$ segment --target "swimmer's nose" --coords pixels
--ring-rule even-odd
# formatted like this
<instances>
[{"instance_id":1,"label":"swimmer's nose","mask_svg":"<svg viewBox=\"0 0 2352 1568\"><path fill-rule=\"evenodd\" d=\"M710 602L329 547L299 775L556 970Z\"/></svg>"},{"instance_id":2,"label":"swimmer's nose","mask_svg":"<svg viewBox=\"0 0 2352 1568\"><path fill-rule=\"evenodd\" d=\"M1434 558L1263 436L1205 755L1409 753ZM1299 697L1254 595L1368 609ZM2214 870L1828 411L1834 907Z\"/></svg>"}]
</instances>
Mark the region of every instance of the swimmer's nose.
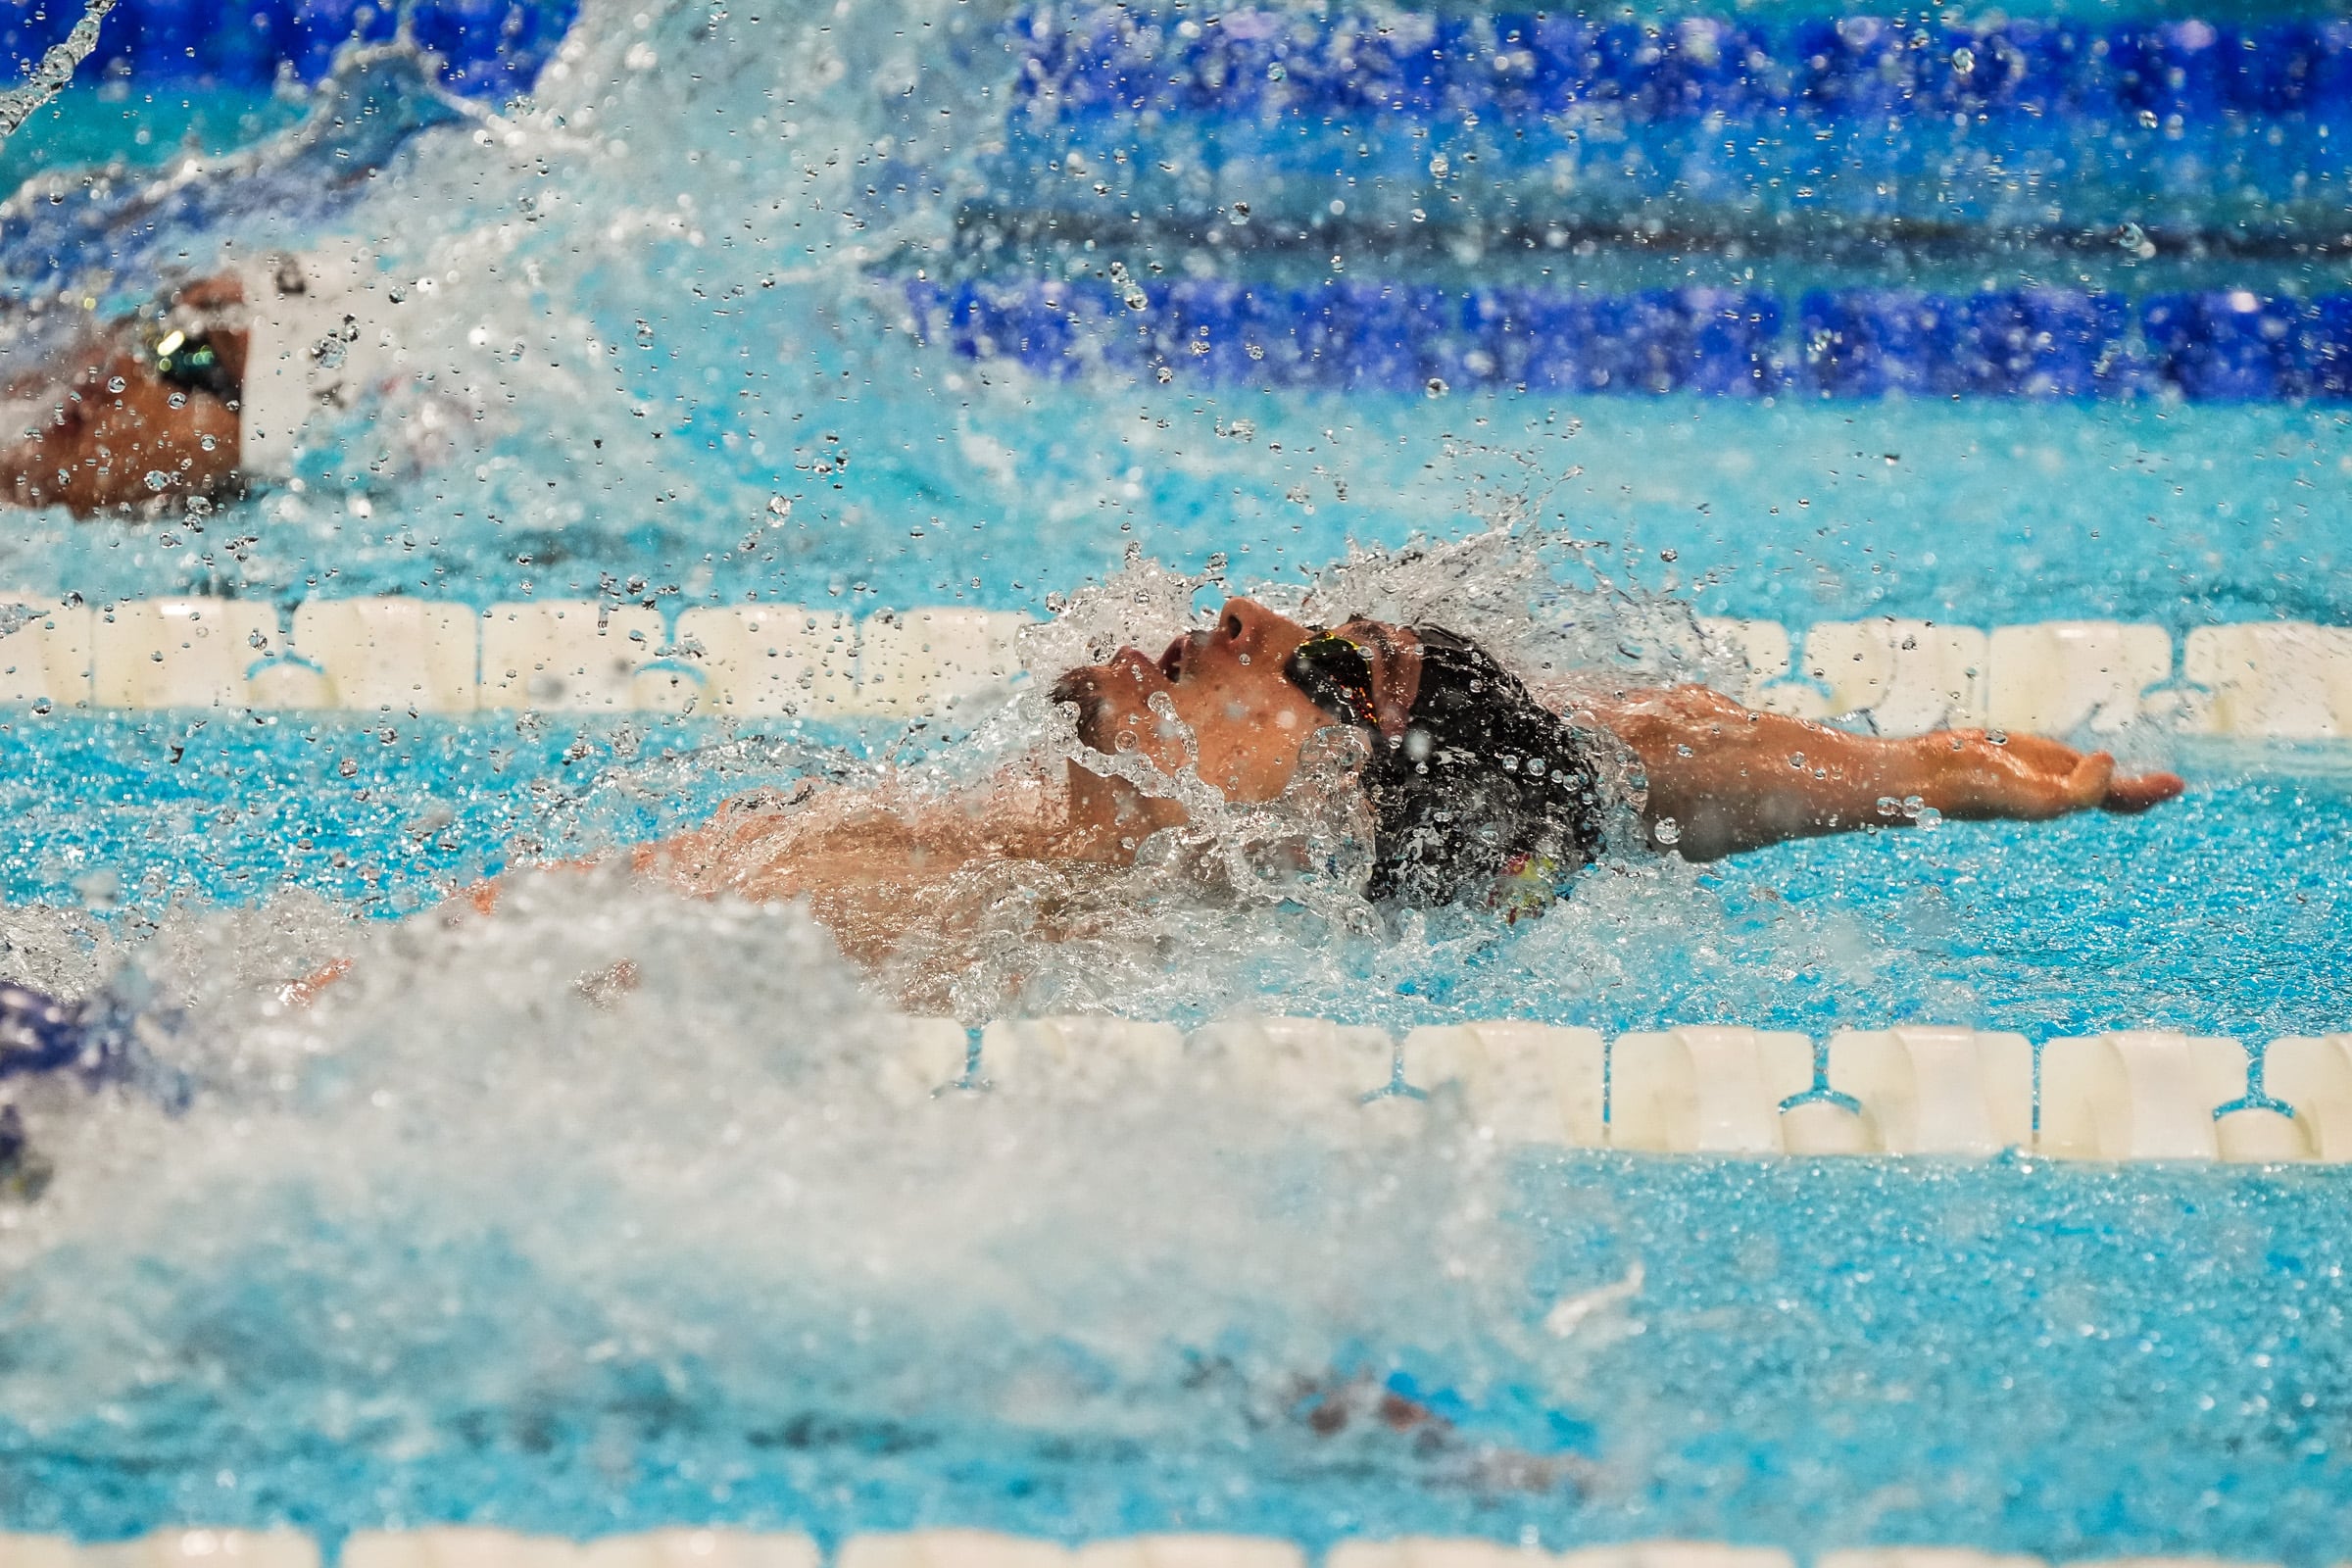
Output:
<instances>
[{"instance_id":1,"label":"swimmer's nose","mask_svg":"<svg viewBox=\"0 0 2352 1568\"><path fill-rule=\"evenodd\" d=\"M1247 598L1230 599L1221 610L1215 636L1234 645L1237 652L1250 657L1253 663L1262 656L1269 656L1279 664L1307 635L1306 627Z\"/></svg>"}]
</instances>

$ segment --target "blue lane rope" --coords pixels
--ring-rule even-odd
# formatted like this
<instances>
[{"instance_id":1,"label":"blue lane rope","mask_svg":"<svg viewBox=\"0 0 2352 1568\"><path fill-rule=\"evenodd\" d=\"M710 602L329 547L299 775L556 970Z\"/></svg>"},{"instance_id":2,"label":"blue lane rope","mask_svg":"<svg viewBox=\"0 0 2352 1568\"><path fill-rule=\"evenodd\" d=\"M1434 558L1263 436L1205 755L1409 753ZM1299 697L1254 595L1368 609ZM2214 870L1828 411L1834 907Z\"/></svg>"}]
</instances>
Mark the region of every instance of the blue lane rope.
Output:
<instances>
[{"instance_id":1,"label":"blue lane rope","mask_svg":"<svg viewBox=\"0 0 2352 1568\"><path fill-rule=\"evenodd\" d=\"M2352 18L2294 19L2245 24L2194 19L2095 24L2068 19L2010 19L1960 26L1861 16L1805 19L1780 25L1694 16L1647 23L1596 22L1573 11L1466 17L1310 15L1236 7L1186 12L1111 5L1035 8L1009 27L1022 94L1073 114L1230 115L1263 119L1380 115L1454 120L1466 113L1516 123L1596 105L1637 123L1798 112L1828 118L2002 116L2204 121L2227 115L2352 117Z\"/></svg>"},{"instance_id":2,"label":"blue lane rope","mask_svg":"<svg viewBox=\"0 0 2352 1568\"><path fill-rule=\"evenodd\" d=\"M1990 290L1963 296L1886 288L1805 291L1790 308L1772 292L1688 288L1607 295L1529 288L1448 290L1426 284L1337 281L1306 288L1264 287L1209 278L1116 289L1104 281L1020 280L908 285L916 332L969 360L1010 362L1055 378L1096 370L1240 385L1441 393L1457 388L1517 387L1531 391L1874 398L1889 395L2083 398L2174 395L2203 401L2352 400L2352 294L2298 301L2238 290L2158 295L2132 305L2112 294L2042 288Z\"/></svg>"}]
</instances>

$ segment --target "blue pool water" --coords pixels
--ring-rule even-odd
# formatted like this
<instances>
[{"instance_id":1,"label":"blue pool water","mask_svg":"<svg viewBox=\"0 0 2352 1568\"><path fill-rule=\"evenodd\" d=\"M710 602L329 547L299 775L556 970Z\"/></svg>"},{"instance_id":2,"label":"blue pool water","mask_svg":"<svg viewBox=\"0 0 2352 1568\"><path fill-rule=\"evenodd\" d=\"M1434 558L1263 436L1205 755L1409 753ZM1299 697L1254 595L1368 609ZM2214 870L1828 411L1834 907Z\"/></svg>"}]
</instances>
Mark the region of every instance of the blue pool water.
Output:
<instances>
[{"instance_id":1,"label":"blue pool water","mask_svg":"<svg viewBox=\"0 0 2352 1568\"><path fill-rule=\"evenodd\" d=\"M1545 920L1507 927L1482 916L1354 939L1303 911L1202 913L1179 888L1153 892L1163 909L1109 943L1064 956L1033 938L1019 950L1019 990L967 996L970 1022L1006 1010L1104 1010L1191 1023L1274 998L1285 1010L1404 1028L1462 1017L1524 1016L1618 1031L1711 1019L1812 1032L1953 1018L2042 1039L2107 1027L2114 1020L2262 1040L2334 1030L2352 1010L2352 959L2336 937L2352 913L2352 772L2334 747L2262 747L2207 742L2178 749L2192 789L2180 808L2137 818L2090 815L2049 824L1969 824L1789 845L1699 868L1642 858L1594 872ZM358 917L403 916L520 862L586 853L693 826L726 796L805 776L849 781L863 778L897 732L793 727L772 739L739 740L711 721L316 719L281 714L265 727L229 718L128 716L14 724L0 733L0 806L19 826L0 862L8 902L74 912L72 928L138 934L171 912L320 894Z\"/></svg>"},{"instance_id":2,"label":"blue pool water","mask_svg":"<svg viewBox=\"0 0 2352 1568\"><path fill-rule=\"evenodd\" d=\"M967 1093L903 1105L871 1083L882 1001L983 1019L1075 1009L1196 1023L1240 1006L1406 1027L1505 1014L1622 1030L1699 1020L1827 1031L1928 1018L2051 1036L2142 1024L2264 1039L2352 1022L2352 766L2343 750L2121 734L2126 760L2185 773L2187 797L2145 817L1964 825L1788 846L1708 867L1621 859L1535 922L1449 913L1385 925L1336 894L1245 898L1169 872L1017 888L917 963L855 971L799 909L689 903L605 877L522 880L496 920L445 921L446 895L532 858L589 856L695 822L730 794L804 777L963 779L1043 728L1036 683L978 732L733 728L712 719L0 713L0 973L141 1001L194 1102L31 1097L26 1124L57 1175L38 1203L0 1202L0 1526L110 1539L171 1523L496 1524L580 1536L683 1521L851 1532L940 1523L1082 1539L1139 1529L1257 1530L1319 1544L1355 1534L1959 1544L2069 1557L2205 1552L2319 1568L2348 1537L2344 1191L2335 1171L1496 1155L1438 1098L1410 1135L1188 1091L1082 1103ZM1870 21L1799 4L1547 18L1282 9L1061 10L906 1L418 7L410 53L330 68L337 43L388 36L388 13L270 0L235 15L127 0L88 76L0 151L0 361L12 374L77 323L241 251L358 239L431 306L412 326L434 384L314 427L294 480L183 517L0 521L0 589L103 600L199 589L276 604L358 595L896 609L953 603L1101 619L1106 599L1296 593L1350 556L1514 524L1593 657L1633 668L1665 604L1789 624L1892 613L1980 626L2061 617L2352 622L2352 289L2339 223L2352 156L2352 31L2319 8L2059 5ZM1308 1419L1383 1385L1429 1404L1446 1436ZM281 1008L275 989L336 956L356 962L314 1009ZM14 58L65 16L14 6L0 23Z\"/></svg>"},{"instance_id":3,"label":"blue pool water","mask_svg":"<svg viewBox=\"0 0 2352 1568\"><path fill-rule=\"evenodd\" d=\"M2060 1558L2132 1552L2233 1555L2319 1566L2339 1550L2346 1487L2344 1183L2338 1174L1654 1161L1581 1154L1488 1173L1504 1207L1497 1236L1467 1235L1424 1209L1461 1178L1442 1157L1313 1157L1293 1144L1279 1180L1306 1183L1258 1218L1118 1212L1119 1200L1160 1183L1088 1137L1079 1167L965 1173L1004 1206L940 1204L985 1236L934 1255L945 1214L904 1209L855 1240L781 1195L749 1199L705 1169L690 1186L765 1240L759 1249L697 1229L616 1261L580 1226L624 1226L641 1211L608 1171L547 1166L534 1189L558 1216L517 1213L514 1197L361 1154L368 1191L321 1194L280 1171L207 1187L200 1198L134 1200L125 1235L176 1217L216 1237L222 1205L275 1217L234 1241L222 1237L158 1276L78 1248L13 1281L4 1297L24 1363L0 1441L10 1525L116 1536L176 1519L302 1524L333 1538L344 1529L455 1518L579 1536L685 1520L810 1530L987 1526L1074 1541L1140 1530L1248 1530L1320 1544L1353 1535L1464 1534L1557 1545L1665 1535L1811 1548L1956 1541ZM1425 1399L1452 1425L1446 1441L1418 1445L1364 1422L1318 1437L1306 1382L1385 1384ZM1260 1129L1235 1117L1215 1150L1192 1149L1186 1180L1218 1200L1274 1200ZM1039 1208L998 1179L1069 1174L1121 1199ZM1566 1342L1540 1326L1561 1298L1637 1282ZM890 1177L920 1182L950 1171L883 1148ZM1466 1254L1479 1272L1447 1281L1438 1260ZM446 1208L456 1197L487 1210L459 1225ZM1043 1337L1023 1323L1061 1292ZM104 1290L96 1322L66 1304Z\"/></svg>"}]
</instances>

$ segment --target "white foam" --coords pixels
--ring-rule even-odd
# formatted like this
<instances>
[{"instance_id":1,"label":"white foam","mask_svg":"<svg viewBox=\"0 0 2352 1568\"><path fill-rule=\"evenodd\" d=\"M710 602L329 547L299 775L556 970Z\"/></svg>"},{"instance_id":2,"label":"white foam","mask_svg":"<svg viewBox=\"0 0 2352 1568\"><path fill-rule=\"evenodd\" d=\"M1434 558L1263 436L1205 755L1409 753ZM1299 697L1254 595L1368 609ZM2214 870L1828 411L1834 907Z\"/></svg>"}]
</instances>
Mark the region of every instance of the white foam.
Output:
<instances>
[{"instance_id":1,"label":"white foam","mask_svg":"<svg viewBox=\"0 0 2352 1568\"><path fill-rule=\"evenodd\" d=\"M964 1026L953 1019L930 1017L907 1017L891 1020L885 1027L872 1060L876 1086L893 1102L904 1104L929 1101L939 1091L963 1079L969 1058L969 1041Z\"/></svg>"},{"instance_id":2,"label":"white foam","mask_svg":"<svg viewBox=\"0 0 2352 1568\"><path fill-rule=\"evenodd\" d=\"M1100 1015L1065 1015L1046 1018L994 1021L985 1027L981 1041L981 1071L994 1086L1016 1091L1041 1088L1084 1094L1104 1094L1141 1083L1163 1083L1174 1077L1185 1061L1184 1036L1173 1025Z\"/></svg>"}]
</instances>

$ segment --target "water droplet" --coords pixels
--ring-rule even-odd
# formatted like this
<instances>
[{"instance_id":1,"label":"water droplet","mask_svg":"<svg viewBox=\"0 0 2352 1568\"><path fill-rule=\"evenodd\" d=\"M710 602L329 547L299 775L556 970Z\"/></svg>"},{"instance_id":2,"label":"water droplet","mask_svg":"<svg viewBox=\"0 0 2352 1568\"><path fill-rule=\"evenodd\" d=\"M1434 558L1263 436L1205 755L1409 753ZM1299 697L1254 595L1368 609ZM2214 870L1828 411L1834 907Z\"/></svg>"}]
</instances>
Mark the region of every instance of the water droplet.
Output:
<instances>
[{"instance_id":1,"label":"water droplet","mask_svg":"<svg viewBox=\"0 0 2352 1568\"><path fill-rule=\"evenodd\" d=\"M1678 822L1672 817L1662 817L1654 825L1652 830L1654 839L1661 845L1673 845L1679 842L1682 835L1682 830Z\"/></svg>"}]
</instances>

